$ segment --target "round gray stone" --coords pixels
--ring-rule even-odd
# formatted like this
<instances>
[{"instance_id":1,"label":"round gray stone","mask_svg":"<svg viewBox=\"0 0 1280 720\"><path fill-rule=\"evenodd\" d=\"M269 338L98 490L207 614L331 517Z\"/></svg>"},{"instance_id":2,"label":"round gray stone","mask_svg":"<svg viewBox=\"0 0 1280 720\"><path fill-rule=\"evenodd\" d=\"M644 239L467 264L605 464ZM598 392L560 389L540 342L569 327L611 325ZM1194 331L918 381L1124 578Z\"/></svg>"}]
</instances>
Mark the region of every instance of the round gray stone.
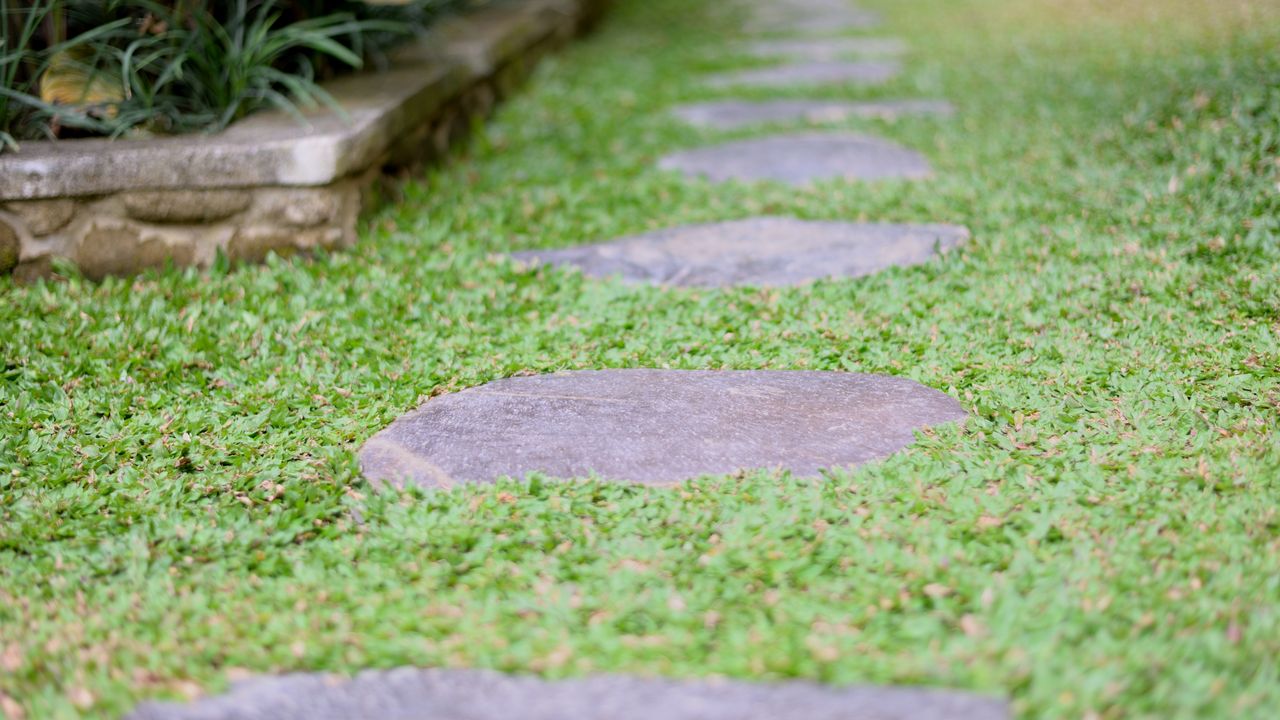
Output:
<instances>
[{"instance_id":1,"label":"round gray stone","mask_svg":"<svg viewBox=\"0 0 1280 720\"><path fill-rule=\"evenodd\" d=\"M504 379L430 400L370 439L359 453L363 472L372 482L440 487L539 473L558 478L589 477L658 485L749 469L786 469L799 476L818 476L822 469L851 466L887 456L911 443L917 429L966 417L959 404L949 396L901 377L809 371L699 371L632 369L569 372Z\"/></svg>"},{"instance_id":2,"label":"round gray stone","mask_svg":"<svg viewBox=\"0 0 1280 720\"><path fill-rule=\"evenodd\" d=\"M921 688L869 687L829 687L806 682L765 684L720 680L689 681L610 675L552 681L529 676L511 676L490 671L400 668L392 670L366 671L350 679L319 674L295 674L251 679L235 684L229 693L188 704L144 702L126 720L780 720L793 717L808 720L1007 720L1011 714L1005 700L968 693Z\"/></svg>"},{"instance_id":3,"label":"round gray stone","mask_svg":"<svg viewBox=\"0 0 1280 720\"><path fill-rule=\"evenodd\" d=\"M604 243L558 249L529 251L513 254L520 261L572 266L595 278L619 277L625 281L687 287L764 286L796 285L823 278L864 276L892 266L907 266L922 263L968 238L968 231L962 227L943 225L874 224L800 220L780 217L757 218L672 228Z\"/></svg>"},{"instance_id":4,"label":"round gray stone","mask_svg":"<svg viewBox=\"0 0 1280 720\"><path fill-rule=\"evenodd\" d=\"M838 122L853 118L893 119L908 115L950 115L954 110L948 102L937 100L890 100L854 102L815 100L779 100L757 101L727 100L684 105L673 108L673 113L679 118L693 125L717 129L735 129L755 124L781 122Z\"/></svg>"},{"instance_id":5,"label":"round gray stone","mask_svg":"<svg viewBox=\"0 0 1280 720\"><path fill-rule=\"evenodd\" d=\"M798 186L825 179L873 180L926 178L932 173L924 156L887 141L853 133L809 132L787 134L740 140L674 153L659 160L660 169L679 171L690 177L702 177L714 182L771 180Z\"/></svg>"},{"instance_id":6,"label":"round gray stone","mask_svg":"<svg viewBox=\"0 0 1280 720\"><path fill-rule=\"evenodd\" d=\"M776 58L781 57L799 60L821 61L841 59L848 56L885 56L900 55L907 52L908 46L902 39L891 38L854 37L856 38L817 38L760 40L750 43L745 49L746 53L761 58Z\"/></svg>"},{"instance_id":7,"label":"round gray stone","mask_svg":"<svg viewBox=\"0 0 1280 720\"><path fill-rule=\"evenodd\" d=\"M815 61L711 75L706 78L706 85L715 88L789 88L798 86L843 84L866 85L880 85L895 77L901 70L901 64L894 60L865 60L861 61Z\"/></svg>"}]
</instances>

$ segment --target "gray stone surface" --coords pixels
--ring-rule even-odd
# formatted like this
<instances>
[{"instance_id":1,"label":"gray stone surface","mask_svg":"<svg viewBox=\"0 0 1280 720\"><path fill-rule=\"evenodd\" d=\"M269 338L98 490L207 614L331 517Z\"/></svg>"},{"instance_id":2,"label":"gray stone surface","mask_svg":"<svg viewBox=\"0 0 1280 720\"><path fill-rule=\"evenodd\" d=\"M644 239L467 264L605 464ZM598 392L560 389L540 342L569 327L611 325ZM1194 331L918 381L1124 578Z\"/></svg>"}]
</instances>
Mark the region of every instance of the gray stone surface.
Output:
<instances>
[{"instance_id":1,"label":"gray stone surface","mask_svg":"<svg viewBox=\"0 0 1280 720\"><path fill-rule=\"evenodd\" d=\"M370 481L438 487L539 473L558 478L596 477L649 484L669 484L708 474L727 474L741 469L782 468L800 476L816 476L825 468L856 465L891 454L913 442L915 429L962 419L965 415L958 402L944 394L901 377L809 371L696 371L635 369L570 372L504 379L430 400L370 439L359 453L362 469Z\"/></svg>"},{"instance_id":2,"label":"gray stone surface","mask_svg":"<svg viewBox=\"0 0 1280 720\"><path fill-rule=\"evenodd\" d=\"M302 127L285 113L266 112L255 114L219 134L139 140L111 140L95 139L49 142L24 142L20 152L0 155L0 198L80 197L129 190L245 187L264 185L323 185L373 163L399 129L429 115L463 86L468 73L458 64L400 68L380 75L342 78L326 86L345 108L350 121L319 111L309 114L310 127Z\"/></svg>"},{"instance_id":3,"label":"gray stone surface","mask_svg":"<svg viewBox=\"0 0 1280 720\"><path fill-rule=\"evenodd\" d=\"M857 85L880 85L895 77L901 70L901 64L894 60L865 60L861 61L814 61L710 75L705 78L706 85L715 88L739 87L744 88L787 88L799 86L852 84Z\"/></svg>"},{"instance_id":4,"label":"gray stone surface","mask_svg":"<svg viewBox=\"0 0 1280 720\"><path fill-rule=\"evenodd\" d=\"M91 279L100 280L113 275L131 275L145 270L162 268L171 263L176 266L191 265L194 253L194 245L180 237L170 237L129 221L101 221L90 224L71 254L83 274Z\"/></svg>"},{"instance_id":5,"label":"gray stone surface","mask_svg":"<svg viewBox=\"0 0 1280 720\"><path fill-rule=\"evenodd\" d=\"M48 200L18 201L5 204L3 208L18 216L26 225L29 232L36 237L45 236L61 229L71 222L76 210L76 203L68 199L52 199Z\"/></svg>"},{"instance_id":6,"label":"gray stone surface","mask_svg":"<svg viewBox=\"0 0 1280 720\"><path fill-rule=\"evenodd\" d=\"M252 201L252 194L242 190L163 190L159 191L140 191L122 194L121 199L127 214L131 218L148 222L182 224L203 223L221 220L247 209Z\"/></svg>"},{"instance_id":7,"label":"gray stone surface","mask_svg":"<svg viewBox=\"0 0 1280 720\"><path fill-rule=\"evenodd\" d=\"M820 61L841 59L850 56L888 56L904 54L908 48L907 44L899 38L844 37L842 38L817 38L760 40L750 43L745 49L748 54L763 58L776 58L780 57L802 60Z\"/></svg>"},{"instance_id":8,"label":"gray stone surface","mask_svg":"<svg viewBox=\"0 0 1280 720\"><path fill-rule=\"evenodd\" d=\"M862 224L803 220L778 217L759 218L673 228L599 244L515 253L516 260L577 267L592 277L620 276L623 280L674 286L702 287L794 285L829 277L861 277L889 267L919 264L967 239L965 228L945 225Z\"/></svg>"},{"instance_id":9,"label":"gray stone surface","mask_svg":"<svg viewBox=\"0 0 1280 720\"><path fill-rule=\"evenodd\" d=\"M676 116L693 125L718 129L734 129L760 123L787 122L837 122L855 118L893 119L908 115L950 115L954 110L948 102L937 100L885 100L854 102L779 99L759 101L727 100L684 105L672 109Z\"/></svg>"},{"instance_id":10,"label":"gray stone surface","mask_svg":"<svg viewBox=\"0 0 1280 720\"><path fill-rule=\"evenodd\" d=\"M679 171L688 176L705 178L714 182L771 180L796 185L802 185L821 180L838 178L858 180L913 179L928 177L932 172L927 160L919 154L888 141L852 133L822 132L803 132L734 141L675 153L659 160L660 169Z\"/></svg>"},{"instance_id":11,"label":"gray stone surface","mask_svg":"<svg viewBox=\"0 0 1280 720\"><path fill-rule=\"evenodd\" d=\"M510 676L488 671L401 668L387 671L366 671L350 679L314 674L298 674L250 679L234 685L230 693L189 704L145 703L125 720L1008 720L1010 712L1006 701L969 693L920 688L830 687L804 682L765 684L718 680L686 681L613 675L554 681L525 676Z\"/></svg>"},{"instance_id":12,"label":"gray stone surface","mask_svg":"<svg viewBox=\"0 0 1280 720\"><path fill-rule=\"evenodd\" d=\"M881 19L878 13L860 8L846 0L775 0L771 2L757 2L752 5L746 25L746 30L765 33L836 33L871 28L880 24Z\"/></svg>"},{"instance_id":13,"label":"gray stone surface","mask_svg":"<svg viewBox=\"0 0 1280 720\"><path fill-rule=\"evenodd\" d=\"M576 29L577 17L585 12L585 6L595 3L584 3L579 0L525 0L523 4L497 3L464 14L443 19L431 32L432 42L410 47L408 52L429 62L442 56L462 60L478 76L490 75L510 59L540 42L551 32L561 32L567 40ZM402 62L407 56L402 51L396 58ZM438 46L441 50L433 50L432 46Z\"/></svg>"}]
</instances>

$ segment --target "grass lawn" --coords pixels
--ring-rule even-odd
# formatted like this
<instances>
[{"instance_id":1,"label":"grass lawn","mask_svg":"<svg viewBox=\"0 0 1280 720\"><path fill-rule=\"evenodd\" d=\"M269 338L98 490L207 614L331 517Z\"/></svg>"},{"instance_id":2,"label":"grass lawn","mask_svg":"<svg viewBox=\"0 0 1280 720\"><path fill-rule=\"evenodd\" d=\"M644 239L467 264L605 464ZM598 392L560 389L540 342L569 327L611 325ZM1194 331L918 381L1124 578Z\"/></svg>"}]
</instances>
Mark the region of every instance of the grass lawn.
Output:
<instances>
[{"instance_id":1,"label":"grass lawn","mask_svg":"<svg viewBox=\"0 0 1280 720\"><path fill-rule=\"evenodd\" d=\"M698 73L752 65L728 41L734 14L715 0L621 0L600 32L549 63L453 163L409 186L405 201L371 218L354 252L233 270L159 272L131 279L0 288L0 712L11 718L117 717L143 698L215 692L244 673L421 665L476 666L563 676L597 672L940 685L1010 695L1022 718L1270 717L1280 705L1280 45L1280 0L867 0L914 49L901 80L873 91L823 90L821 97L947 97L957 105L956 117L844 123L924 151L937 177L921 183L713 186L653 170L662 152L771 130L719 133L684 127L663 112L672 103L732 96L698 87ZM889 460L816 482L762 474L698 479L674 490L538 481L434 493L375 493L360 479L353 454L362 441L426 397L517 373L607 367L823 369L903 375L954 395L973 415L965 426L944 428ZM520 271L497 255L508 249L564 245L660 227L767 213L809 218L960 223L974 232L969 246L927 266L782 290L672 291L585 280L567 271Z\"/></svg>"}]
</instances>

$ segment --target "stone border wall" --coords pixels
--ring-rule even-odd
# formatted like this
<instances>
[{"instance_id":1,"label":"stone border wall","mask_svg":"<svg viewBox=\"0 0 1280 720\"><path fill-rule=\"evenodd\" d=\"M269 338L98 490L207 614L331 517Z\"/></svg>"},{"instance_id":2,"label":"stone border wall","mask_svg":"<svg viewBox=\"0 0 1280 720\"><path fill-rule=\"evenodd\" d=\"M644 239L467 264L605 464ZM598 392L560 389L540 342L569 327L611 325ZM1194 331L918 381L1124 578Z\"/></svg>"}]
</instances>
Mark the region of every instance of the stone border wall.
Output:
<instances>
[{"instance_id":1,"label":"stone border wall","mask_svg":"<svg viewBox=\"0 0 1280 720\"><path fill-rule=\"evenodd\" d=\"M345 109L345 118L323 110L308 114L309 127L282 113L260 112L219 134L115 141L97 139L23 143L19 152L0 155L0 274L12 272L20 283L52 275L54 257L71 259L90 279L129 274L166 265L207 267L221 252L234 262L261 262L270 252L285 255L322 248L344 248L355 242L357 218L373 204L385 174L437 161L525 79L542 56L566 43L597 20L608 0L504 0L479 11L445 21L423 38L393 53L388 71L343 77L325 86Z\"/></svg>"}]
</instances>

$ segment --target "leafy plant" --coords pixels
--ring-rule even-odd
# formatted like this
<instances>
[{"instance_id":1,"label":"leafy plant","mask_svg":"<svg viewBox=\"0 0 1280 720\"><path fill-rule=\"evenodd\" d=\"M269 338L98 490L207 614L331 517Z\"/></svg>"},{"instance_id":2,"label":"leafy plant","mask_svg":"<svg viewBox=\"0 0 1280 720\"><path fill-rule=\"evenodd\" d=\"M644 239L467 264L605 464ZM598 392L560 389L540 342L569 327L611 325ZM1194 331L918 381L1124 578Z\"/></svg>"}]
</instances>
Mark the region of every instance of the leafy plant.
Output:
<instances>
[{"instance_id":1,"label":"leafy plant","mask_svg":"<svg viewBox=\"0 0 1280 720\"><path fill-rule=\"evenodd\" d=\"M319 86L319 81L339 72L362 67L365 61L457 3L452 0L426 0L402 7L373 7L358 3L322 3L311 0L235 0L218 4L201 0L135 1L40 0L20 8L0 0L5 34L0 49L0 144L16 148L15 138L52 137L72 132L116 136L127 133L213 131L266 106L300 117L299 108L324 104L340 111L335 101Z\"/></svg>"},{"instance_id":2,"label":"leafy plant","mask_svg":"<svg viewBox=\"0 0 1280 720\"><path fill-rule=\"evenodd\" d=\"M186 18L171 14L164 21L171 29L153 39L135 41L120 53L119 65L127 79L131 95L154 121L163 121L165 130L219 129L262 106L271 106L297 115L297 105L336 104L316 83L316 58L331 59L354 69L362 66L362 34L370 31L403 32L408 29L393 21L361 20L346 12L281 24L281 12L273 1L254 5L247 0L238 0L225 20L203 11Z\"/></svg>"},{"instance_id":3,"label":"leafy plant","mask_svg":"<svg viewBox=\"0 0 1280 720\"><path fill-rule=\"evenodd\" d=\"M57 0L35 0L25 12L21 12L7 0L0 0L0 149L17 147L11 128L14 118L13 103L23 97L30 83L30 67L33 63L32 45L41 26L55 9Z\"/></svg>"}]
</instances>

